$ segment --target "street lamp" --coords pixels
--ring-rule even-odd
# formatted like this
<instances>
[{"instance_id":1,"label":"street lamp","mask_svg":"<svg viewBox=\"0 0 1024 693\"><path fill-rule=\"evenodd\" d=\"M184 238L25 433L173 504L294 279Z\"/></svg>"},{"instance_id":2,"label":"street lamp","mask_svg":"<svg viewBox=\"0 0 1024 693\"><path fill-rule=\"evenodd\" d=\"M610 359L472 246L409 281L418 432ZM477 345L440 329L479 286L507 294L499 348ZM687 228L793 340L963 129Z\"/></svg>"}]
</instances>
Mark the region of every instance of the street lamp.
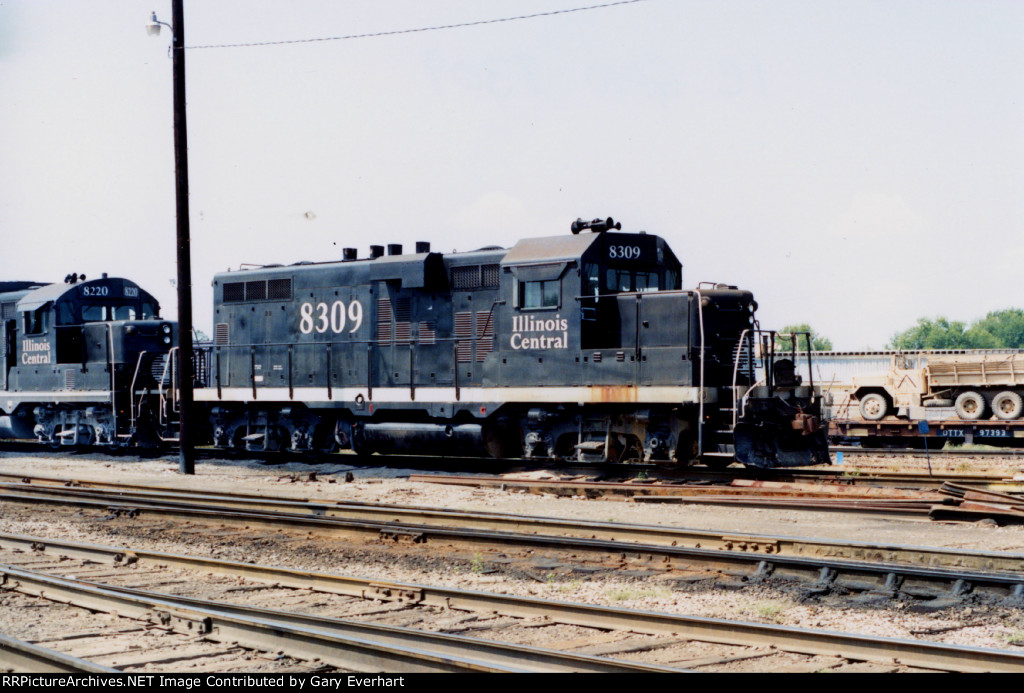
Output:
<instances>
[{"instance_id":1,"label":"street lamp","mask_svg":"<svg viewBox=\"0 0 1024 693\"><path fill-rule=\"evenodd\" d=\"M192 426L193 392L192 351L192 316L187 147L185 93L185 66L183 0L172 0L172 24L160 23L154 11L145 27L150 36L159 36L161 26L167 26L172 31L173 98L177 237L178 346L179 352L178 383L180 415L179 450L179 471L184 474L194 474L194 458Z\"/></svg>"},{"instance_id":2,"label":"street lamp","mask_svg":"<svg viewBox=\"0 0 1024 693\"><path fill-rule=\"evenodd\" d=\"M173 31L173 27L169 24L159 21L154 10L151 15L151 20L146 25L147 34L151 36L159 36L161 30L161 26L166 26Z\"/></svg>"}]
</instances>

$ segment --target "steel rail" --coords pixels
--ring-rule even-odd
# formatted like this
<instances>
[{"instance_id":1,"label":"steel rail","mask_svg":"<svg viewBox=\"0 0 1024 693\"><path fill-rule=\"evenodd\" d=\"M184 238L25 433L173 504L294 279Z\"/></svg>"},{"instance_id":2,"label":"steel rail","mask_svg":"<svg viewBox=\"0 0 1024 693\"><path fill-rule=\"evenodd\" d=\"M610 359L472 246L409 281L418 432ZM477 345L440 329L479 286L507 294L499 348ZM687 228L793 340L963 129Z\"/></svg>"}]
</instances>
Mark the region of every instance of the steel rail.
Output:
<instances>
[{"instance_id":1,"label":"steel rail","mask_svg":"<svg viewBox=\"0 0 1024 693\"><path fill-rule=\"evenodd\" d=\"M0 634L0 670L22 673L42 673L87 674L99 673L120 674L120 670L68 655L60 652Z\"/></svg>"},{"instance_id":2,"label":"steel rail","mask_svg":"<svg viewBox=\"0 0 1024 693\"><path fill-rule=\"evenodd\" d=\"M940 473L931 476L916 472L857 470L844 470L840 467L821 468L781 468L765 469L734 466L722 471L699 467L669 467L647 463L583 464L568 462L458 457L437 457L406 455L383 455L361 456L351 453L312 454L308 453L266 453L203 448L196 450L197 455L207 459L238 460L258 460L270 465L288 462L301 462L309 464L314 472L317 464L342 464L357 468L378 468L383 467L475 473L483 472L506 473L546 470L569 475L598 475L606 477L633 477L639 474L647 474L651 480L713 482L727 483L734 479L781 481L829 481L899 487L912 483L917 486L935 487L946 481L979 484L1013 484L1004 474ZM924 457L924 450L876 450L853 447L838 447L831 450L852 454ZM31 454L54 454L39 444L0 440L0 449ZM1024 451L982 451L944 452L931 451L931 456L970 456L973 452L982 457L1005 457L1014 458L1024 455ZM105 449L97 448L89 450L95 454L107 454L113 461L122 456ZM0 477L20 478L25 475L0 472Z\"/></svg>"},{"instance_id":3,"label":"steel rail","mask_svg":"<svg viewBox=\"0 0 1024 693\"><path fill-rule=\"evenodd\" d=\"M788 483L814 483L845 488L858 486L907 489L939 489L944 483L965 484L994 491L1024 493L1024 480L1015 480L1004 474L939 473L930 475L924 473L863 470L834 471L819 469L801 469L752 470L736 468L725 471L686 469L668 469L646 464L641 470L650 474L649 478L640 480L634 476L628 481L611 481L603 478L586 481L532 480L533 484L565 485L568 490L593 484L594 489L610 488L613 496L620 488L624 495L630 491L635 495L670 493L683 482L724 485L737 480ZM97 488L154 490L162 487L93 480L83 478L42 476L0 471L0 479L43 485L72 486ZM464 478L476 479L485 484L492 480L498 485L512 486L517 483L530 483L531 480L478 475L463 477L443 474L413 475L404 478L425 482ZM637 470L620 466L613 469L560 466L551 471L567 475ZM197 490L189 493L216 495L217 491Z\"/></svg>"},{"instance_id":4,"label":"steel rail","mask_svg":"<svg viewBox=\"0 0 1024 693\"><path fill-rule=\"evenodd\" d=\"M873 560L852 560L824 557L755 553L744 551L647 544L578 536L570 537L444 526L308 516L291 513L245 512L207 505L197 508L181 503L150 504L137 498L126 502L112 502L93 499L10 493L0 493L0 501L70 505L109 511L134 517L143 511L162 517L174 517L248 528L257 523L277 530L286 528L331 536L348 533L394 539L406 538L418 543L441 543L493 549L497 545L553 551L572 555L574 561L619 568L632 565L657 570L705 571L712 577L711 570L745 577L797 579L812 583L815 589L827 591L837 587L858 591L898 592L932 599L943 594L985 593L998 598L1021 598L1024 594L1024 572L984 572L884 563Z\"/></svg>"},{"instance_id":5,"label":"steel rail","mask_svg":"<svg viewBox=\"0 0 1024 693\"><path fill-rule=\"evenodd\" d=\"M470 529L508 533L515 531L531 537L552 536L619 542L619 551L647 550L651 547L689 548L753 554L768 559L778 556L793 556L826 559L832 561L857 561L987 572L1024 573L1024 553L996 552L862 542L849 542L815 538L736 532L720 532L685 528L518 515L493 512L447 510L422 506L409 506L326 500L314 501L252 495L177 492L161 489L130 496L123 492L98 495L103 490L0 485L0 489L16 489L37 494L52 493L62 497L97 500L105 510L111 502L133 509L147 505L165 504L171 508L187 508L190 503L226 510L252 509L264 512L284 513L301 524L301 518L351 520L387 523L386 532L401 523L403 529L433 534L434 528L449 529L456 525ZM381 532L380 524L374 524L373 529ZM0 499L12 497L0 492ZM644 545L637 548L620 544Z\"/></svg>"},{"instance_id":6,"label":"steel rail","mask_svg":"<svg viewBox=\"0 0 1024 693\"><path fill-rule=\"evenodd\" d=\"M896 661L910 667L959 672L1024 672L1024 654L1011 651L810 629L590 605L399 582L391 582L178 554L81 543L37 537L0 534L0 548L120 564L159 565L238 577L262 583L367 598L531 618L544 617L555 623L659 635L673 635L699 641L744 646L774 646L783 651L886 663Z\"/></svg>"},{"instance_id":7,"label":"steel rail","mask_svg":"<svg viewBox=\"0 0 1024 693\"><path fill-rule=\"evenodd\" d=\"M531 647L396 627L365 624L268 609L228 604L100 584L0 565L0 578L5 588L71 605L154 622L162 626L187 631L218 642L230 642L261 650L281 650L299 659L318 659L331 665L359 671L440 672L536 672L557 673L580 672L607 673L671 672L680 670Z\"/></svg>"},{"instance_id":8,"label":"steel rail","mask_svg":"<svg viewBox=\"0 0 1024 693\"><path fill-rule=\"evenodd\" d=\"M929 456L938 458L945 457L1000 457L1017 458L1024 455L1024 449L1017 447L1009 447L982 449L943 448L925 450L921 448L868 448L852 446L831 446L830 451L836 452L841 451L845 454L887 456L905 456L922 457ZM930 438L939 441L945 441L945 438Z\"/></svg>"}]
</instances>

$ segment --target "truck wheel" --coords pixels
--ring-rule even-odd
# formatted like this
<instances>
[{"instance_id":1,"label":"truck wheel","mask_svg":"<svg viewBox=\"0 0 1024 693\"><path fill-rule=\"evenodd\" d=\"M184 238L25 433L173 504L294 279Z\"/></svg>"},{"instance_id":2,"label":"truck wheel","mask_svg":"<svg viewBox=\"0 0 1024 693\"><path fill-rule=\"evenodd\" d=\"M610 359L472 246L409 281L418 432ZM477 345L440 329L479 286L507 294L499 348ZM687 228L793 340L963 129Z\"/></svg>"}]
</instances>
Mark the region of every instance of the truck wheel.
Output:
<instances>
[{"instance_id":1,"label":"truck wheel","mask_svg":"<svg viewBox=\"0 0 1024 693\"><path fill-rule=\"evenodd\" d=\"M860 399L859 408L861 414L864 419L871 421L877 421L882 419L888 414L888 403L886 399L883 395L876 393L869 393Z\"/></svg>"},{"instance_id":2,"label":"truck wheel","mask_svg":"<svg viewBox=\"0 0 1024 693\"><path fill-rule=\"evenodd\" d=\"M979 392L969 391L961 394L956 398L954 407L957 414L960 419L974 421L984 419L987 413L987 404L984 398Z\"/></svg>"},{"instance_id":3,"label":"truck wheel","mask_svg":"<svg viewBox=\"0 0 1024 693\"><path fill-rule=\"evenodd\" d=\"M1003 391L994 396L991 403L992 409L998 419L1005 420L1011 420L1019 418L1024 410L1024 400L1019 393L1008 391Z\"/></svg>"}]
</instances>

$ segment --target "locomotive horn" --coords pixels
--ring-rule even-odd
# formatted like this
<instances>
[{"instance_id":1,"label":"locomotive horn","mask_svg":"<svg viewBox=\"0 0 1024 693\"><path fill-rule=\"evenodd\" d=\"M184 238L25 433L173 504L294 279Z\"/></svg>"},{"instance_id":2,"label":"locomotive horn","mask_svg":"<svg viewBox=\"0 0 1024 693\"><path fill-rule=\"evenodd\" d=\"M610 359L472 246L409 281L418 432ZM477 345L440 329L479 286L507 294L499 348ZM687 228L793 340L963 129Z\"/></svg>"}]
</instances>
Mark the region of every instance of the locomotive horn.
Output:
<instances>
[{"instance_id":1,"label":"locomotive horn","mask_svg":"<svg viewBox=\"0 0 1024 693\"><path fill-rule=\"evenodd\" d=\"M584 221L581 217L571 224L571 230L574 235L578 234L581 230L589 229L593 232L600 233L610 229L621 230L621 222L616 222L610 217L604 220L600 219L595 219L589 222Z\"/></svg>"}]
</instances>

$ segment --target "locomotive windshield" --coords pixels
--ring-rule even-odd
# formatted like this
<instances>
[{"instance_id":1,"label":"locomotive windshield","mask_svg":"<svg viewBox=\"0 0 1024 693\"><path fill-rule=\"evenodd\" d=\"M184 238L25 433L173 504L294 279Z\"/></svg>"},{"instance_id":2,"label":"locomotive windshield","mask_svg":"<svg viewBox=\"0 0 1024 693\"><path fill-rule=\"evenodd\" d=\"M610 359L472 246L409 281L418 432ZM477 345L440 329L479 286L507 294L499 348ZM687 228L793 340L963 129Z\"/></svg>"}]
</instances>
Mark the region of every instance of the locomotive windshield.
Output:
<instances>
[{"instance_id":1,"label":"locomotive windshield","mask_svg":"<svg viewBox=\"0 0 1024 693\"><path fill-rule=\"evenodd\" d=\"M650 292L679 289L678 272L664 268L653 268L649 269L622 267L602 267L595 263L586 263L584 271L583 295L594 295L633 292Z\"/></svg>"},{"instance_id":2,"label":"locomotive windshield","mask_svg":"<svg viewBox=\"0 0 1024 693\"><path fill-rule=\"evenodd\" d=\"M146 301L141 301L141 307L138 301L127 302L96 304L85 304L81 306L82 323L122 320L153 319L158 317L154 305Z\"/></svg>"}]
</instances>

